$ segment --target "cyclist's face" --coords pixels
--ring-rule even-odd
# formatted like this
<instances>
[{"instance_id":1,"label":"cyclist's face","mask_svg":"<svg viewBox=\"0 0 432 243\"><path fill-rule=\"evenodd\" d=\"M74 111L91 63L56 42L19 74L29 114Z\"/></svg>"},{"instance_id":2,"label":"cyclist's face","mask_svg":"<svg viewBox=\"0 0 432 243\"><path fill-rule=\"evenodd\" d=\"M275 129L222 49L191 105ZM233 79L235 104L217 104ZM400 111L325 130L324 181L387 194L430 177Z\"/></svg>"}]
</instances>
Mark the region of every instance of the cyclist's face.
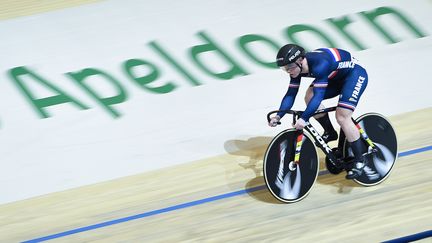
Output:
<instances>
[{"instance_id":1,"label":"cyclist's face","mask_svg":"<svg viewBox=\"0 0 432 243\"><path fill-rule=\"evenodd\" d=\"M291 63L293 64L289 64L281 67L281 69L288 73L292 78L296 78L300 73L301 71L299 67L296 63Z\"/></svg>"}]
</instances>

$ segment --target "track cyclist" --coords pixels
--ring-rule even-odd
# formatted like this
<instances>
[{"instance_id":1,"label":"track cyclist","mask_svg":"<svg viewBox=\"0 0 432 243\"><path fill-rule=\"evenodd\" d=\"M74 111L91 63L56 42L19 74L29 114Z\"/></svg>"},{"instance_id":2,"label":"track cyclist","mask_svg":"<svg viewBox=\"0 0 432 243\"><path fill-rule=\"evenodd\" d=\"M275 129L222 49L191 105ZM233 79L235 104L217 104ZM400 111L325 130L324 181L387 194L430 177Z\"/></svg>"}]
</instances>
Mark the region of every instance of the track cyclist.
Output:
<instances>
[{"instance_id":1,"label":"track cyclist","mask_svg":"<svg viewBox=\"0 0 432 243\"><path fill-rule=\"evenodd\" d=\"M359 131L352 120L353 113L368 83L368 76L366 71L349 52L341 49L333 48L320 48L307 53L301 46L293 44L288 44L279 49L276 60L278 66L289 74L291 78L287 92L282 100L279 110L287 110L291 109L300 86L301 78L306 76L315 79L306 91L305 100L307 106L301 117L294 126L297 130L301 130L305 126L312 115L316 110L325 108L321 103L324 99L329 99L339 95L339 99L336 111L336 120L342 129L351 148L354 154L353 167L347 171L346 179L354 179L362 175L363 169L366 165L366 161L362 153L362 144ZM324 129L323 139L327 142L337 140L338 135L330 121L328 114L326 113L313 116ZM269 126L276 126L285 113L280 112L271 118Z\"/></svg>"}]
</instances>

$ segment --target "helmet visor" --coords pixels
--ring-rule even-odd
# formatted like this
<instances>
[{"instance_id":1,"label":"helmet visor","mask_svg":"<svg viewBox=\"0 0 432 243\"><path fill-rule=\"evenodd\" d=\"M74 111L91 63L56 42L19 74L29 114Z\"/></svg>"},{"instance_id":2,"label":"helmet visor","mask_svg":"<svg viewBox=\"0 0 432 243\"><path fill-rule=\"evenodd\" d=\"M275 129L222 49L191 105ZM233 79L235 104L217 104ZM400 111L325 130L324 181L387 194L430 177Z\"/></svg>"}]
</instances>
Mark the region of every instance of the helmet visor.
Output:
<instances>
[{"instance_id":1,"label":"helmet visor","mask_svg":"<svg viewBox=\"0 0 432 243\"><path fill-rule=\"evenodd\" d=\"M286 71L287 72L294 72L294 70L299 66L295 63L290 63L292 64L288 64L284 66L279 67L281 68L281 69Z\"/></svg>"},{"instance_id":2,"label":"helmet visor","mask_svg":"<svg viewBox=\"0 0 432 243\"><path fill-rule=\"evenodd\" d=\"M286 65L287 69L292 69L299 66L298 65L295 61L294 63L290 63Z\"/></svg>"}]
</instances>

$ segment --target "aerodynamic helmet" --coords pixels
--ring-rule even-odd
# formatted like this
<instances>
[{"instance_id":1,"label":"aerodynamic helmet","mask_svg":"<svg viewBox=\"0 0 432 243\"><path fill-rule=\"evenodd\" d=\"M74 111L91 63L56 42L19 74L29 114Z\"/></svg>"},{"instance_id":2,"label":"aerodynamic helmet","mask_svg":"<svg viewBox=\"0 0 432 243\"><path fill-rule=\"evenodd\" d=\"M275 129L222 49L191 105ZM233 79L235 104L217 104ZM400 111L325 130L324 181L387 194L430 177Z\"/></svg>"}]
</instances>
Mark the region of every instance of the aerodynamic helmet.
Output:
<instances>
[{"instance_id":1,"label":"aerodynamic helmet","mask_svg":"<svg viewBox=\"0 0 432 243\"><path fill-rule=\"evenodd\" d=\"M305 55L305 50L301 46L294 44L287 44L280 48L277 54L276 60L277 64L279 67L287 65L295 62L298 58L306 56Z\"/></svg>"}]
</instances>

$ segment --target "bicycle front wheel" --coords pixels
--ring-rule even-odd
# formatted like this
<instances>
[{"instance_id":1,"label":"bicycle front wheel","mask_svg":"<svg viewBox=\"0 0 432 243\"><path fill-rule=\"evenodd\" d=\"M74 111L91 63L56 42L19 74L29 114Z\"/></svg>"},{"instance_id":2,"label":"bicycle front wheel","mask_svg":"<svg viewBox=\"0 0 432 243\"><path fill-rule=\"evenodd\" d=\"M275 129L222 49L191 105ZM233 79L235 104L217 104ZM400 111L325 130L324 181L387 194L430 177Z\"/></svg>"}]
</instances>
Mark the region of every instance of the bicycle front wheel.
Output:
<instances>
[{"instance_id":1,"label":"bicycle front wheel","mask_svg":"<svg viewBox=\"0 0 432 243\"><path fill-rule=\"evenodd\" d=\"M315 182L319 171L319 163L317 151L311 138L307 134L303 134L301 141L297 142L297 139L300 132L293 129L288 129L278 134L271 142L264 156L263 167L265 182L269 190L274 197L280 201L286 203L291 203L299 201L307 196ZM296 149L297 148L298 163L295 163ZM296 145L301 142L301 146Z\"/></svg>"}]
</instances>

